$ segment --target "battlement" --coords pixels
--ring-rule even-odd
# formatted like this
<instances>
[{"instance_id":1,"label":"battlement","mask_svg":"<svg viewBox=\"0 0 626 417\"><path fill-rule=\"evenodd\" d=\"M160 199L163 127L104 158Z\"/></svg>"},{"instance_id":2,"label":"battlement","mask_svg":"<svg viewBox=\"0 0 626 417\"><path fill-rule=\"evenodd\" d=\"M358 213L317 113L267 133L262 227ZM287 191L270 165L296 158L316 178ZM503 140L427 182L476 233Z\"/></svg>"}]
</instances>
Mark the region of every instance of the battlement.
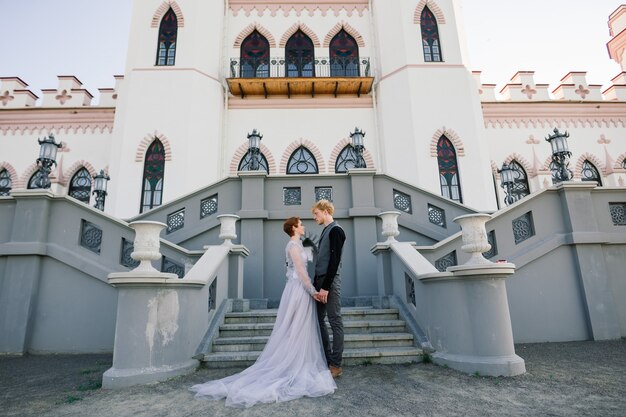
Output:
<instances>
[{"instance_id":1,"label":"battlement","mask_svg":"<svg viewBox=\"0 0 626 417\"><path fill-rule=\"evenodd\" d=\"M43 100L38 104L39 97L28 89L28 84L18 77L0 77L0 109L14 109L34 107L45 108L52 108L99 107L116 107L119 87L124 78L121 74L114 76L115 80L115 88L103 88L99 89L100 98L98 104L92 104L93 95L88 90L83 88L82 82L76 77L72 75L58 75L58 88L50 89L42 89Z\"/></svg>"},{"instance_id":2,"label":"battlement","mask_svg":"<svg viewBox=\"0 0 626 417\"><path fill-rule=\"evenodd\" d=\"M622 72L612 79L612 85L602 91L602 86L597 84L588 84L585 71L571 71L561 78L559 85L549 92L549 84L536 84L534 77L534 71L518 71L511 77L510 81L501 88L498 94L496 94L496 84L486 84L482 83L480 70L472 72L479 87L479 93L482 102L510 101L521 102L571 101L580 102L609 101L626 101L626 72Z\"/></svg>"}]
</instances>

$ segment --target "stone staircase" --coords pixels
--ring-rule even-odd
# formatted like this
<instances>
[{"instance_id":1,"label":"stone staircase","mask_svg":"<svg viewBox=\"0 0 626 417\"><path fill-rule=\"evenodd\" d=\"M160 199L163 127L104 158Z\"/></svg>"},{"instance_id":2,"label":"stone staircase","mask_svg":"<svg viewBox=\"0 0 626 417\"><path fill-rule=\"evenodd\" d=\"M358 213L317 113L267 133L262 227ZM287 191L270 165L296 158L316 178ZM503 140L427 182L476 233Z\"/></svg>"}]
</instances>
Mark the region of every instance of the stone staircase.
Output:
<instances>
[{"instance_id":1,"label":"stone staircase","mask_svg":"<svg viewBox=\"0 0 626 417\"><path fill-rule=\"evenodd\" d=\"M344 365L413 363L422 361L422 350L415 347L413 335L406 330L405 322L401 320L397 309L378 309L371 307L343 307L342 312L344 324ZM220 327L218 336L214 341L211 352L204 355L203 361L208 368L241 367L251 365L258 357L265 345L273 328L277 312L274 308L265 310L251 310L247 312L227 313L224 322Z\"/></svg>"}]
</instances>

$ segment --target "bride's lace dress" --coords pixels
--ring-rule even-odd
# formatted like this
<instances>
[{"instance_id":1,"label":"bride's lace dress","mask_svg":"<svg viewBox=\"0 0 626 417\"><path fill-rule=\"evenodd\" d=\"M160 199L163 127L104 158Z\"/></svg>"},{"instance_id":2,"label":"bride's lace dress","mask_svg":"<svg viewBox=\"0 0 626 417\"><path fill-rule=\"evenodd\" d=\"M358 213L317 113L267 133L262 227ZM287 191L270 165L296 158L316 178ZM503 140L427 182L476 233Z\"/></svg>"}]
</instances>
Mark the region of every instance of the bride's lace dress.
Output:
<instances>
[{"instance_id":1,"label":"bride's lace dress","mask_svg":"<svg viewBox=\"0 0 626 417\"><path fill-rule=\"evenodd\" d=\"M249 407L257 403L266 403L287 401L305 396L314 397L325 395L335 391L336 385L330 373L324 357L317 318L315 301L308 292L312 290L311 284L303 268L306 263L306 255L300 242L290 240L286 247L287 269L287 280L281 299L274 328L264 349L255 363L240 373L221 379L192 386L191 390L196 392L196 398L220 399L226 397L226 405L233 407ZM294 264L292 253L300 257Z\"/></svg>"}]
</instances>

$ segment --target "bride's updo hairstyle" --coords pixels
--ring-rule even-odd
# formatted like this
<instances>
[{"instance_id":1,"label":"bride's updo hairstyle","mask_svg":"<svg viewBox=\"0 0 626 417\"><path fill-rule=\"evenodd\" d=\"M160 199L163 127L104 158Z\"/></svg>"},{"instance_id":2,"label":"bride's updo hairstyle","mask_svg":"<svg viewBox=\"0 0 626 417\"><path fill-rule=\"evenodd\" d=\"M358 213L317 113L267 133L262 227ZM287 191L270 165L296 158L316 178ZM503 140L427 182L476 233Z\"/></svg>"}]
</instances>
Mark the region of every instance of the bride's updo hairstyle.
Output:
<instances>
[{"instance_id":1,"label":"bride's updo hairstyle","mask_svg":"<svg viewBox=\"0 0 626 417\"><path fill-rule=\"evenodd\" d=\"M300 218L298 217L290 217L284 222L283 229L290 237L294 235L293 227L297 227L298 223L300 222Z\"/></svg>"}]
</instances>

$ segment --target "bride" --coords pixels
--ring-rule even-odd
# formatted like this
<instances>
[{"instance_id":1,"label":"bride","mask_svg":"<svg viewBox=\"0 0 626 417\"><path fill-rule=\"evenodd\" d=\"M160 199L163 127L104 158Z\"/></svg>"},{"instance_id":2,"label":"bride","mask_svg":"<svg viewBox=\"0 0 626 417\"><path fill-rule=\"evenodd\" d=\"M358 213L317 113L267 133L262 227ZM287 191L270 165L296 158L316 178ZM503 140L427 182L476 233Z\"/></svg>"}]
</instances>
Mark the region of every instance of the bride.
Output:
<instances>
[{"instance_id":1,"label":"bride","mask_svg":"<svg viewBox=\"0 0 626 417\"><path fill-rule=\"evenodd\" d=\"M299 217L291 217L284 222L283 229L291 237L285 249L287 262L287 280L282 294L274 328L264 349L254 364L240 373L222 379L191 386L196 398L218 399L226 398L225 406L248 408L257 403L266 403L288 401L305 396L315 397L333 393L337 388L325 361L322 347L314 297L317 293L311 282L305 267L307 259L300 238L304 233L304 227Z\"/></svg>"}]
</instances>

